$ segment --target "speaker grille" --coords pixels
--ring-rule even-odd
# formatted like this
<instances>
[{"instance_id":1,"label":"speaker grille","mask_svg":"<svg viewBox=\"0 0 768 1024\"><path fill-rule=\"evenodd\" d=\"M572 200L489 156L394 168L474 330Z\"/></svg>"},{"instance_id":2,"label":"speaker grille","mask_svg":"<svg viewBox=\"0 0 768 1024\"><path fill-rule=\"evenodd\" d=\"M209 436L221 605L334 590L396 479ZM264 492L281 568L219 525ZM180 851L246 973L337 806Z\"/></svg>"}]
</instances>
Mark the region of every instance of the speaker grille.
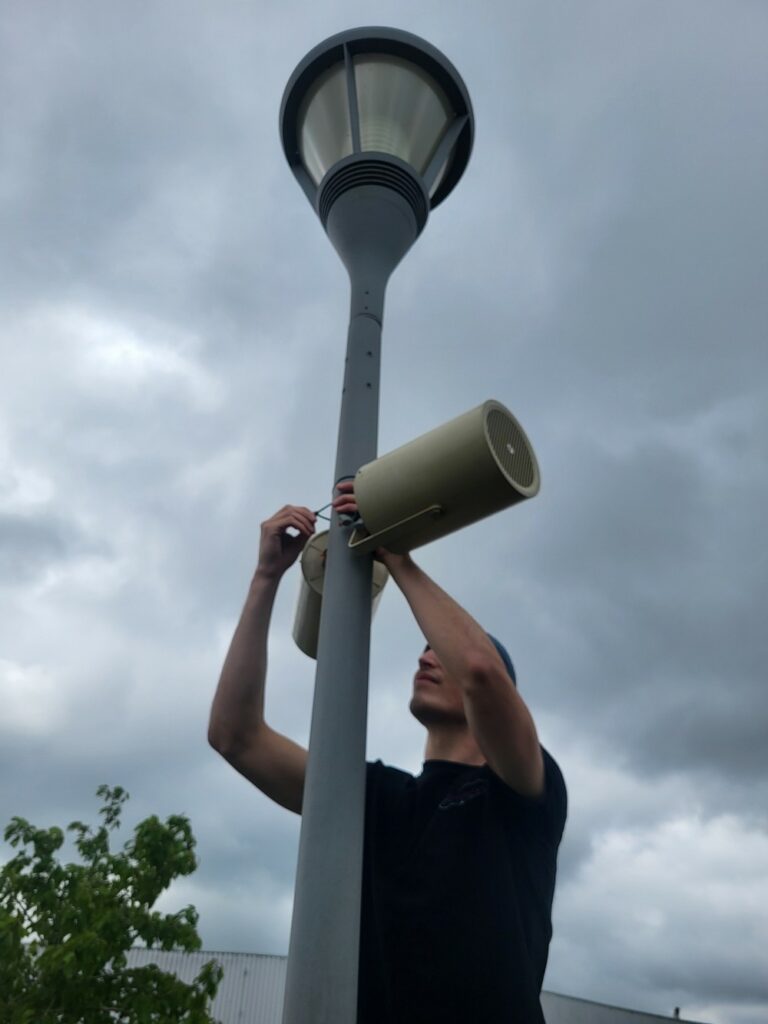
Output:
<instances>
[{"instance_id":1,"label":"speaker grille","mask_svg":"<svg viewBox=\"0 0 768 1024\"><path fill-rule=\"evenodd\" d=\"M487 415L487 428L490 445L503 470L512 482L526 489L532 487L536 476L533 459L527 439L514 421L498 409L491 409Z\"/></svg>"},{"instance_id":2,"label":"speaker grille","mask_svg":"<svg viewBox=\"0 0 768 1024\"><path fill-rule=\"evenodd\" d=\"M411 174L399 166L382 160L365 159L350 163L343 167L326 182L319 198L318 210L321 221L325 227L331 208L340 195L353 188L368 185L377 185L392 189L404 197L413 210L420 233L426 222L428 213L427 200L423 190Z\"/></svg>"}]
</instances>

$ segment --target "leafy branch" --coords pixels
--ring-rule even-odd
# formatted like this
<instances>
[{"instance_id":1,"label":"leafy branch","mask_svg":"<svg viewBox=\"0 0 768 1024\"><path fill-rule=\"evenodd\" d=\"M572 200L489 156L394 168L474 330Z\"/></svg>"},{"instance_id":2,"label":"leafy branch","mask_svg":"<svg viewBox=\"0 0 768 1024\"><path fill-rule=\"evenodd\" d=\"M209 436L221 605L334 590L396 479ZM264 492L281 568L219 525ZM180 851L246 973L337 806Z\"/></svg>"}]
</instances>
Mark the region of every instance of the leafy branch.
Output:
<instances>
[{"instance_id":1,"label":"leafy branch","mask_svg":"<svg viewBox=\"0 0 768 1024\"><path fill-rule=\"evenodd\" d=\"M201 945L197 930L198 914L190 905L173 914L161 914L152 907L175 878L191 874L197 865L193 832L186 816L172 815L163 822L155 815L140 822L120 851L112 851L109 838L120 828L122 809L130 795L120 787L99 786L101 824L95 828L77 820L67 826L82 862L62 864L57 856L66 838L61 828L39 829L17 815L4 830L5 841L18 852L0 868L0 1019L6 1024L159 1024L214 1024L208 1009L224 973L216 961L208 961L189 985L154 965L128 969L126 953L135 944L166 950L196 951Z\"/></svg>"}]
</instances>

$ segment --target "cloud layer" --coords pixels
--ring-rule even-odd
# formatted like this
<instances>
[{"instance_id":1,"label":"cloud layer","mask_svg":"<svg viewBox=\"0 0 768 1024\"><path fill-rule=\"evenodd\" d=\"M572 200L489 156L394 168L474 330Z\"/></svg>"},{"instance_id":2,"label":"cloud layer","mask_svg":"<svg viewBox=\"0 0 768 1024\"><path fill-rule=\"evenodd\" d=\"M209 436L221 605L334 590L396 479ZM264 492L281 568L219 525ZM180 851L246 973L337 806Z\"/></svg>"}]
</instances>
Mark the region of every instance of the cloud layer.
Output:
<instances>
[{"instance_id":1,"label":"cloud layer","mask_svg":"<svg viewBox=\"0 0 768 1024\"><path fill-rule=\"evenodd\" d=\"M332 470L347 311L345 274L283 162L276 127L280 96L293 66L312 45L343 27L384 21L418 33L445 51L467 80L477 116L477 140L468 172L391 281L385 322L380 447L385 452L492 396L517 414L535 444L544 479L537 499L421 550L422 565L513 652L522 692L569 784L571 813L562 853L547 989L643 1009L732 1024L758 1024L768 1011L768 984L759 956L768 943L765 808L768 804L764 514L767 501L766 248L766 12L762 5L557 3L390 5L385 17L371 2L257 9L232 1L139 8L70 4L65 11L12 2L0 36L1 145L0 375L0 811L48 825L92 814L98 783L121 783L132 793L127 823L149 813L189 813L199 841L200 869L166 900L196 903L207 948L286 952L299 824L219 762L204 740L210 699L256 556L259 522L284 503L325 504ZM424 736L405 710L420 635L392 585L374 622L368 754L418 772ZM289 639L298 579L292 574L278 594L271 644L267 718L301 743L308 739L313 667Z\"/></svg>"}]
</instances>

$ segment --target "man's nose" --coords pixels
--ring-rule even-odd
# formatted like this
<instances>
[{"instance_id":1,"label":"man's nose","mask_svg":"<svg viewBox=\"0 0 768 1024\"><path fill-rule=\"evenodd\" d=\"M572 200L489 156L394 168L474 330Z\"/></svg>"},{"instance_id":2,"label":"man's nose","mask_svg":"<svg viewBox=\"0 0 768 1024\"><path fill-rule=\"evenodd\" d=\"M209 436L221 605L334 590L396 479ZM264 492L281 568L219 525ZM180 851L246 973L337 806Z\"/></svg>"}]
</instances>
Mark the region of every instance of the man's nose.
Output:
<instances>
[{"instance_id":1,"label":"man's nose","mask_svg":"<svg viewBox=\"0 0 768 1024\"><path fill-rule=\"evenodd\" d=\"M431 650L422 653L418 658L418 662L420 669L425 670L429 668L435 667L436 662Z\"/></svg>"}]
</instances>

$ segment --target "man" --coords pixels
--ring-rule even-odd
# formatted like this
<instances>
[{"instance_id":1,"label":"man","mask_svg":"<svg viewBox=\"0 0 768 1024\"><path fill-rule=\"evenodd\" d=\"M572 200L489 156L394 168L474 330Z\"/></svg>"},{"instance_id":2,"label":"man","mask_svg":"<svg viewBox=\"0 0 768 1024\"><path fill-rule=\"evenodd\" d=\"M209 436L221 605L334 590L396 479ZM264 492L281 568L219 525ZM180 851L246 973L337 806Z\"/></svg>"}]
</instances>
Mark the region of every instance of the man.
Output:
<instances>
[{"instance_id":1,"label":"man","mask_svg":"<svg viewBox=\"0 0 768 1024\"><path fill-rule=\"evenodd\" d=\"M539 998L549 947L557 852L566 818L566 790L559 767L540 746L532 716L517 690L512 664L504 648L407 556L379 550L378 554L408 602L427 642L414 678L410 710L427 731L424 769L417 778L376 761L367 766L358 1024L543 1024ZM220 677L211 713L208 741L239 771L271 799L300 814L307 751L267 726L263 715L268 626L279 581L315 530L316 514L301 506L286 506L262 524L258 565ZM337 485L336 512L353 515L357 510L351 481Z\"/></svg>"}]
</instances>

